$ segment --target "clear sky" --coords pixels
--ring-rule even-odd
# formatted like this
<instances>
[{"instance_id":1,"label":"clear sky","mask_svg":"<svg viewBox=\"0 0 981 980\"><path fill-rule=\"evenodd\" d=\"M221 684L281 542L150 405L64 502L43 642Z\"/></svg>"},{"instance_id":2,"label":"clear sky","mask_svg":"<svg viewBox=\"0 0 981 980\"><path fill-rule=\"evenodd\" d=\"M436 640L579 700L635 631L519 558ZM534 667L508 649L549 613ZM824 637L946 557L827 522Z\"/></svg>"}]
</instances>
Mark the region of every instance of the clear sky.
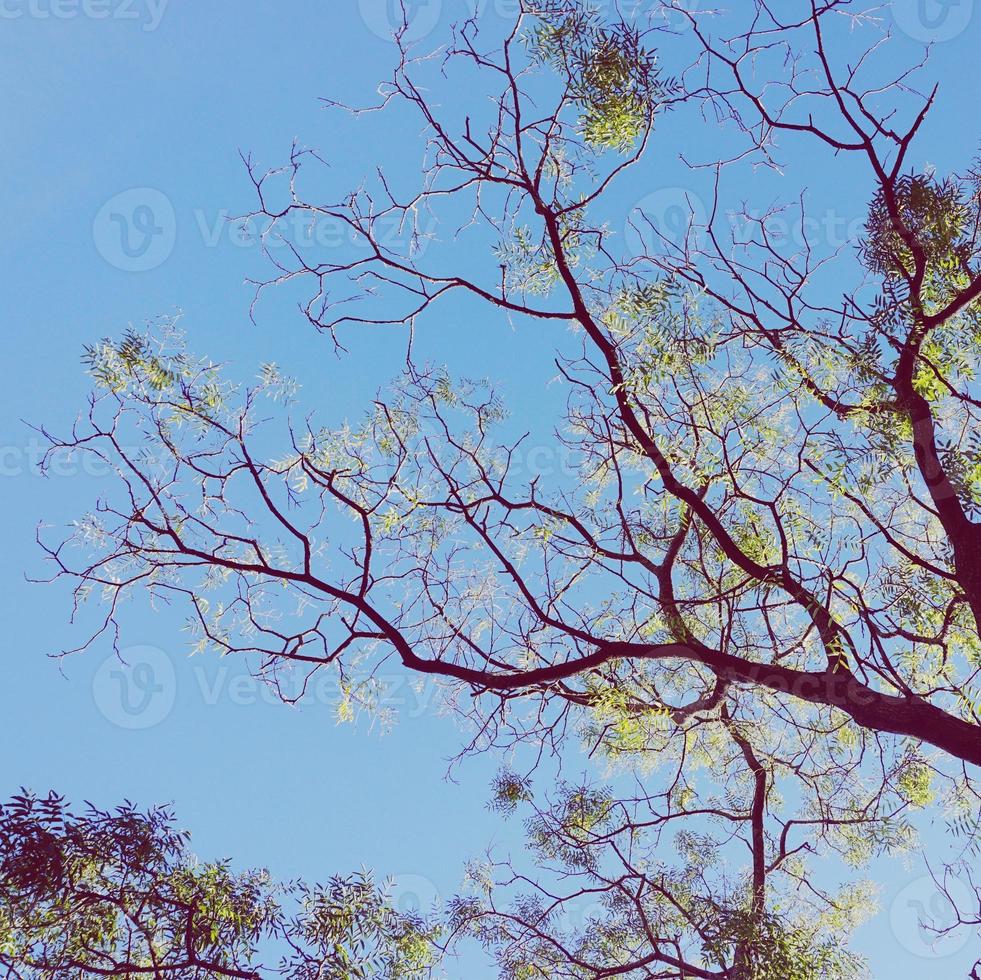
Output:
<instances>
[{"instance_id":1,"label":"clear sky","mask_svg":"<svg viewBox=\"0 0 981 980\"><path fill-rule=\"evenodd\" d=\"M41 444L24 422L64 428L79 410L88 386L78 359L83 344L182 308L192 350L233 362L238 376L249 379L264 361L276 360L301 381L303 403L339 418L359 416L377 388L396 373L404 347L390 335L362 338L342 361L283 302L261 307L254 327L248 320L249 292L242 280L265 269L253 244L239 242L223 218L252 206L251 186L237 152L250 150L264 167L284 163L293 139L318 147L331 164L334 190L351 187L381 159L418 161L417 127L369 129L357 144L344 140L317 99L368 102L393 60L384 0L0 0L0 161L2 304L7 367L2 392L0 480L4 503L3 614L7 632L0 700L0 796L25 786L109 805L126 797L143 805L172 802L202 857L232 856L239 865L266 865L279 877L319 878L365 864L397 877L408 902L453 892L465 861L490 846L520 847L520 838L484 808L492 761L471 759L446 778L448 759L460 749L460 735L425 688L420 694L394 673L392 698L403 705L399 724L389 736L336 724L326 695L296 710L272 702L232 663L187 659L188 641L170 615L137 608L123 644L155 673L114 677L105 646L59 662L45 657L82 639L68 624L64 590L26 584L24 575L44 572L33 537L38 521L64 525L91 501L105 475L71 468L44 479L36 471ZM930 71L941 83L940 98L913 163L962 168L977 150L981 19L966 0L945 11L932 0L912 0L881 11L900 28L891 59L916 57L913 40L938 40ZM920 864L877 867L883 913L858 933L858 948L871 958L878 979L963 976L970 951L959 939L934 956L917 938L911 909L932 899ZM419 340L427 356L505 380L503 391L517 415L537 412L551 344L547 337L524 335L486 318L443 326ZM839 234L853 237L869 187L844 175L828 181L828 156L796 155L786 197L813 183L817 210ZM694 186L670 145L658 144L655 169L620 192L625 210L652 196L662 210ZM473 8L472 0L418 0L416 29L437 44L452 21ZM480 5L480 17L499 19L513 4L498 0ZM687 132L688 147L704 147L714 134ZM461 966L460 977L476 980L480 968ZM439 93L451 105L467 93Z\"/></svg>"}]
</instances>

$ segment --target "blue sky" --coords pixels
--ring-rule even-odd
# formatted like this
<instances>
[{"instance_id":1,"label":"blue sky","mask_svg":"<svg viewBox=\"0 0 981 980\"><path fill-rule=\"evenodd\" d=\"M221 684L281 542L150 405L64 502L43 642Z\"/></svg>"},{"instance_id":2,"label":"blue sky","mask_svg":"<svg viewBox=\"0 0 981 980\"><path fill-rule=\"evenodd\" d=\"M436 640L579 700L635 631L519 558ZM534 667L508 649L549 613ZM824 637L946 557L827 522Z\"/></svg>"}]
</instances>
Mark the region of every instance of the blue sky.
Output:
<instances>
[{"instance_id":1,"label":"blue sky","mask_svg":"<svg viewBox=\"0 0 981 980\"><path fill-rule=\"evenodd\" d=\"M330 186L345 190L382 160L418 161L417 125L365 127L354 144L317 99L365 103L393 64L383 1L168 0L1 0L0 31L3 315L8 368L4 383L0 467L6 518L2 592L8 637L0 705L1 794L23 785L108 805L125 797L143 804L173 802L200 855L269 866L277 876L316 878L363 864L401 877L401 889L424 900L454 890L464 861L496 843L517 848L521 840L484 807L492 760L469 760L446 777L448 759L461 745L453 722L435 711L431 690L415 691L393 674L402 718L391 736L336 725L326 696L295 710L270 702L235 666L186 659L187 640L170 614L136 608L124 644L153 665L163 687L144 716L128 715L103 647L57 663L44 655L77 644L63 590L26 584L25 575L43 572L33 535L38 521L62 525L87 505L106 476L72 467L42 479L36 468L41 444L24 422L63 427L76 415L88 387L78 359L83 344L181 307L191 348L232 362L242 378L274 359L302 382L302 401L336 419L356 418L401 362L403 341L382 332L356 340L349 358L339 360L284 302L272 298L249 323L247 277L265 269L253 245L240 243L223 218L252 206L251 186L237 152L250 151L263 167L284 163L293 139L317 147L331 161ZM946 170L965 165L977 149L978 52L981 22L969 0L943 13L926 0L932 28L909 2L882 13L900 28L890 58L912 58L924 30L939 40L929 72L941 82L940 98L913 162ZM503 391L518 416L539 411L552 339L475 314L420 338L424 354L505 381ZM956 976L970 950L937 959L911 955L905 903L920 899L922 868L881 867L883 913L857 936L880 978ZM845 169L829 181L827 156L788 152L788 197L811 185L815 210L847 239L862 216L868 185ZM685 193L703 194L667 143L647 184L623 187L613 202L626 210L654 194L654 208L672 208ZM427 0L416 14L434 45L469 4L462 0ZM717 130L678 134L693 153L710 146ZM781 181L768 175L751 191L779 196ZM495 19L512 5L501 0L481 6L481 17ZM129 215L133 237L125 248L114 214ZM137 235L143 227L157 233L150 251L141 252ZM459 109L467 93L449 91L440 97ZM142 691L139 676L127 678L134 698Z\"/></svg>"}]
</instances>

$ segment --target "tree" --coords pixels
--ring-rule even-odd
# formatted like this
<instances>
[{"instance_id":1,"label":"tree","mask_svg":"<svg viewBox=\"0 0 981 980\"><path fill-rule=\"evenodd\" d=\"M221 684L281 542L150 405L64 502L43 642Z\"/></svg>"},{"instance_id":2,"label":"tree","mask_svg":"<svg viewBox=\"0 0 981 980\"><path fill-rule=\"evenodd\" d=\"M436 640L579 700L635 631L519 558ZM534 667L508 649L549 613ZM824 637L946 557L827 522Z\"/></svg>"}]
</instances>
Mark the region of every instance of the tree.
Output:
<instances>
[{"instance_id":1,"label":"tree","mask_svg":"<svg viewBox=\"0 0 981 980\"><path fill-rule=\"evenodd\" d=\"M202 863L189 852L189 835L176 829L173 814L166 809L138 810L128 802L109 813L92 807L75 813L53 792L44 798L25 793L0 806L0 964L9 978L51 978L123 976L166 978L236 978L254 980L274 973L296 980L318 977L390 980L425 977L435 960L434 936L420 918L398 912L366 873L334 878L324 885L274 885L266 871L233 872L228 862Z\"/></svg>"},{"instance_id":2,"label":"tree","mask_svg":"<svg viewBox=\"0 0 981 980\"><path fill-rule=\"evenodd\" d=\"M981 329L981 187L976 169L947 177L911 169L911 151L938 93L914 87L926 63L883 81L876 21L844 0L796 2L791 14L758 0L726 18L671 8L687 27L612 21L571 2L529 4L505 36L482 39L473 20L461 25L440 61L405 46L376 111L417 113L425 126L427 161L420 189L406 198L386 175L330 206L305 199L303 185L320 156L296 146L284 171L249 170L269 237L294 218L341 221L358 243L346 256L313 263L297 248L269 251L276 275L256 288L311 285L304 317L342 350L345 331L404 327L412 336L455 301L478 303L555 337L557 376L569 398L554 435L578 460L573 479L524 478L496 387L407 359L405 374L377 398L361 426L330 430L285 411L280 430L258 423L262 398L292 399L289 381L267 364L258 385L239 388L215 362L191 356L171 324L92 346L85 359L97 386L84 419L52 447L97 454L116 469L116 489L73 529L88 557L41 539L58 577L74 578L78 604L97 592L106 606L92 637L118 633L120 600L134 589L187 605L200 648L244 655L273 684L287 671L339 671L343 717L373 701L375 671L393 655L407 671L440 679L448 700L473 727L469 750L532 750L524 772L502 771L494 805L525 811L542 878L503 865L480 866L450 911L451 935L485 942L507 977L833 977L861 972L841 941L872 903L863 882L825 889L811 875L814 859L855 864L914 846L917 810L936 807L964 842L946 871L963 870L977 836L981 645L981 466L975 376ZM725 222L726 176L743 165L775 167L782 139L866 168L872 195L858 256L810 241L800 199L801 248L769 234L776 211L747 212L739 228ZM639 173L669 111L719 129L720 157L693 165L713 175L713 205L701 228L694 207L679 241L642 213L631 220L645 247L632 250L610 230L606 208L619 182ZM578 733L597 754L644 777L531 791L533 769ZM463 119L443 118L427 93L443 73L492 97ZM422 248L431 221L442 227L467 209L450 249ZM874 32L861 58L836 58L836 48ZM587 896L600 908L577 924L564 912ZM393 220L412 231L401 250L383 233Z\"/></svg>"}]
</instances>

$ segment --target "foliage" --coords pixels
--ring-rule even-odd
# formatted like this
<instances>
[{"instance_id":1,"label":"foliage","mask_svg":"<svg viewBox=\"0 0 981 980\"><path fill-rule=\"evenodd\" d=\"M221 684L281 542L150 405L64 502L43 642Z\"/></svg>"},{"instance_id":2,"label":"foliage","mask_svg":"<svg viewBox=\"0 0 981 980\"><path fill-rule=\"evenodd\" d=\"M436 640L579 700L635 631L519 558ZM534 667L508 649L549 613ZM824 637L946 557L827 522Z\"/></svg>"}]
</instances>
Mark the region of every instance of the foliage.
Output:
<instances>
[{"instance_id":1,"label":"foliage","mask_svg":"<svg viewBox=\"0 0 981 980\"><path fill-rule=\"evenodd\" d=\"M748 965L743 975L748 980L845 980L862 975L862 961L842 947L834 938L817 938L804 924L789 925L773 914L756 915L744 909L714 910L705 925L705 946L710 959L722 966L729 962L733 949L747 949Z\"/></svg>"},{"instance_id":2,"label":"foliage","mask_svg":"<svg viewBox=\"0 0 981 980\"><path fill-rule=\"evenodd\" d=\"M560 2L546 5L528 33L527 42L533 59L557 71L567 83L567 98L580 109L579 125L586 143L591 147L627 151L651 124L653 115L670 87L661 83L655 52L645 48L640 29L624 21L612 25L604 21L598 9L576 3Z\"/></svg>"},{"instance_id":3,"label":"foliage","mask_svg":"<svg viewBox=\"0 0 981 980\"><path fill-rule=\"evenodd\" d=\"M225 367L191 355L173 331L130 333L86 351L95 386L87 417L52 449L98 454L116 468L111 488L65 541L41 539L55 577L73 580L77 605L95 617L91 640L116 631L133 592L184 605L195 650L241 654L268 683L335 672L339 720L391 716L380 679L393 663L437 690L441 706L465 725L468 751L505 755L490 805L502 814L524 813L530 855L480 865L448 910L449 941L483 944L505 978L854 977L863 967L844 951L850 931L874 909L874 891L855 871L917 847L917 827L941 814L956 830L959 853L944 858L948 874L969 873L981 798L972 767L981 764L981 468L977 374L981 335L981 214L976 166L943 178L908 164L936 95L917 96L910 71L883 83L873 18L854 19L845 61L835 50L841 2L792 2L796 15L755 0L725 15L671 5L671 31L562 2L522 11L509 34L483 50L475 20L460 27L441 59L414 58L402 46L381 109L420 118L429 155L416 196L396 199L386 178L331 205L303 188L312 154L296 149L284 173L249 174L259 193L256 217L277 221L271 184L285 182L290 214L337 221L351 232L351 251L317 261L283 250L255 302L272 287L310 288L303 315L338 347L347 332L411 328L405 373L371 398L362 419L331 426L292 409L295 386L267 365L253 386L235 384ZM797 201L803 244L773 233L783 207L748 213L745 230L726 225L731 173L764 201L784 142L823 154L833 182L842 158L863 167L870 201L858 250L838 250L808 232L804 187ZM482 304L507 324L515 358L529 326L555 348L555 384L534 395L534 419L512 421L495 386L414 359L420 340L471 329L469 302ZM634 213L625 223L642 241L614 233L617 187L647 188L670 145L655 146L654 121L666 107L688 115L673 136L694 161L708 127L716 158L691 165L708 207L704 228L685 193L684 233L671 240L657 214ZM341 970L350 954L334 904L360 912L389 969L415 970L427 936L389 926L370 888L306 892L296 934L328 943ZM415 232L402 250L385 238L386 221L416 226L420 214L447 215L453 234L420 253ZM458 121L427 93L458 81L487 96ZM581 781L564 776L578 747L591 759ZM533 449L563 450L563 466L539 467Z\"/></svg>"},{"instance_id":4,"label":"foliage","mask_svg":"<svg viewBox=\"0 0 981 980\"><path fill-rule=\"evenodd\" d=\"M118 974L175 978L227 977L256 978L274 972L291 979L332 977L338 980L392 980L426 977L436 962L435 933L419 919L395 911L367 873L338 877L323 885L274 885L266 871L234 872L228 862L199 863L189 851L189 835L176 829L171 811L164 809L139 810L128 802L112 811L73 811L53 792L44 798L22 793L0 807L0 962L10 976L25 978L93 977ZM262 968L261 957L279 949L280 965Z\"/></svg>"}]
</instances>

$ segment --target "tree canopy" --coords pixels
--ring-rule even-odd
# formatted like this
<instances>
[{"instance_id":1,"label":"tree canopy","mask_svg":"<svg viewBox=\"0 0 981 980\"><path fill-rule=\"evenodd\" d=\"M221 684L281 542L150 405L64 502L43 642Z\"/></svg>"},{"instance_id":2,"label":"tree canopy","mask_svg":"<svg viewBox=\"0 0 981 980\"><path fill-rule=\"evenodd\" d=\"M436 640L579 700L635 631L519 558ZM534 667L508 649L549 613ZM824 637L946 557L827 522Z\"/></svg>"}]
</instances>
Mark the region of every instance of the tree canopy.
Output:
<instances>
[{"instance_id":1,"label":"tree canopy","mask_svg":"<svg viewBox=\"0 0 981 980\"><path fill-rule=\"evenodd\" d=\"M189 850L189 835L177 829L172 812L161 808L143 811L127 803L108 813L91 807L75 812L54 792L44 798L23 793L0 806L0 965L10 978L62 978L124 976L186 979L222 977L256 980L272 973L295 980L327 976L347 980L374 977L392 980L424 977L433 962L434 947L421 919L394 909L384 885L378 887L367 872L333 879L324 884L274 883L266 871L234 872L228 862L200 862Z\"/></svg>"},{"instance_id":2,"label":"tree canopy","mask_svg":"<svg viewBox=\"0 0 981 980\"><path fill-rule=\"evenodd\" d=\"M355 242L342 257L269 248L273 276L256 288L304 290L303 315L340 353L351 332L381 329L409 348L404 373L366 405L362 422L321 426L274 364L245 386L230 367L189 351L172 321L93 345L84 356L95 390L71 434L51 437L53 449L96 454L115 471L113 485L63 540L40 536L56 577L73 580L77 605L100 604L91 642L123 629L123 598L137 590L186 607L197 650L244 656L265 680L336 670L341 682L340 717L373 707L381 666L394 659L409 673L436 678L466 731L466 750L501 753L493 806L523 815L536 871L506 863L475 863L433 941L444 947L476 940L494 955L502 977L813 979L864 975L846 937L872 908L874 887L856 871L876 856L915 849L921 811L949 824L961 847L937 875L969 875L980 824L975 766L981 763L981 458L976 371L981 341L981 179L975 163L950 176L915 168L913 152L937 97L927 61L884 76L879 22L847 1L752 2L725 16L673 6L671 24L613 19L577 3L530 3L502 37L465 21L436 57L405 44L371 112L410 113L423 124L424 162L412 193L380 171L374 182L327 199L304 190L323 157L297 145L284 169L266 172L246 160L268 237L294 219L340 221ZM568 396L553 437L576 460L573 474L527 474L499 385L414 361L410 340L461 300L554 338L556 379ZM731 224L724 204L730 172L778 168L788 145L864 178L872 189L860 241L836 248L810 238L804 193L790 205L801 241L771 235L775 207L766 202ZM718 130L718 156L691 161L714 189L703 221L693 205L678 236L646 213L622 215L635 235L614 232L620 184L653 179L643 163L659 151L658 126L668 115ZM582 784L539 784L549 757L581 744L610 766ZM440 84L479 92L466 115L440 111ZM596 905L584 922L567 913L586 898ZM981 921L976 892L959 919ZM384 232L394 221L411 232L396 244ZM228 879L222 898L233 906L239 885Z\"/></svg>"}]
</instances>

